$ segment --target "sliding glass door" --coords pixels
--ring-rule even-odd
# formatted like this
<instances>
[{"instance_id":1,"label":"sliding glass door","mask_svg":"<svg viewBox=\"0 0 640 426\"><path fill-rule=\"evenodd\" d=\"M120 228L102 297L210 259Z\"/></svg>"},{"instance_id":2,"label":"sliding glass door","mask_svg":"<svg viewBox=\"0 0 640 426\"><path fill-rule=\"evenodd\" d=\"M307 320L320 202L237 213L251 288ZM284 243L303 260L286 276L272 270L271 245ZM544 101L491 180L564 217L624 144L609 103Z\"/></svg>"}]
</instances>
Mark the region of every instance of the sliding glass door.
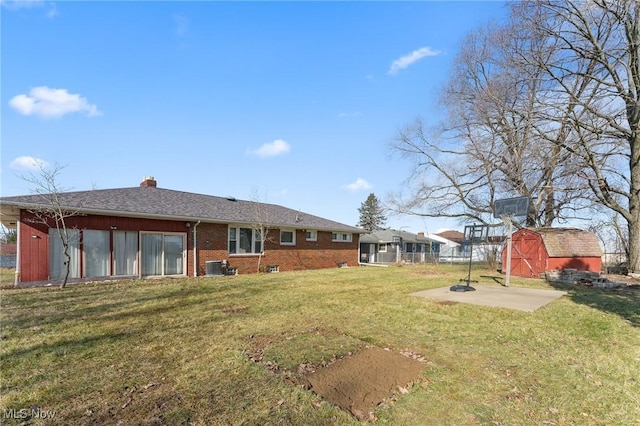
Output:
<instances>
[{"instance_id":1,"label":"sliding glass door","mask_svg":"<svg viewBox=\"0 0 640 426\"><path fill-rule=\"evenodd\" d=\"M113 233L114 255L114 275L118 276L137 275L138 273L138 232L132 231L116 231Z\"/></svg>"},{"instance_id":2,"label":"sliding glass door","mask_svg":"<svg viewBox=\"0 0 640 426\"><path fill-rule=\"evenodd\" d=\"M66 273L66 263L67 259L64 253L64 247L63 240L60 236L57 228L49 228L49 275L50 279L63 279ZM79 260L80 256L79 241L79 231L75 229L67 229L67 235L66 242L68 246L68 254L70 255L69 272L69 278L80 278L80 273Z\"/></svg>"},{"instance_id":3,"label":"sliding glass door","mask_svg":"<svg viewBox=\"0 0 640 426\"><path fill-rule=\"evenodd\" d=\"M182 235L164 235L164 268L165 266L164 275L176 275L183 274L183 252L184 248Z\"/></svg>"},{"instance_id":4,"label":"sliding glass door","mask_svg":"<svg viewBox=\"0 0 640 426\"><path fill-rule=\"evenodd\" d=\"M84 230L82 233L84 261L84 277L102 277L110 275L109 267L110 255L110 235L109 231L91 230Z\"/></svg>"},{"instance_id":5,"label":"sliding glass door","mask_svg":"<svg viewBox=\"0 0 640 426\"><path fill-rule=\"evenodd\" d=\"M141 272L143 276L164 275L184 275L184 262L185 234L142 233L141 238Z\"/></svg>"}]
</instances>

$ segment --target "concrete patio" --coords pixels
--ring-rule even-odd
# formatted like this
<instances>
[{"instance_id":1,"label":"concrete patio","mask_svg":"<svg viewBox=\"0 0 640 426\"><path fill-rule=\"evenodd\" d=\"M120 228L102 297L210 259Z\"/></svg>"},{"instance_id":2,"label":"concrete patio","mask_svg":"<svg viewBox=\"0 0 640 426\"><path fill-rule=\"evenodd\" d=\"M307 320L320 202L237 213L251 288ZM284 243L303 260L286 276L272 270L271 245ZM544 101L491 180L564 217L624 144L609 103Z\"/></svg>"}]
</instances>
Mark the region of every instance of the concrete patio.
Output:
<instances>
[{"instance_id":1,"label":"concrete patio","mask_svg":"<svg viewBox=\"0 0 640 426\"><path fill-rule=\"evenodd\" d=\"M411 293L411 295L425 298L472 304L493 307L505 308L519 310L527 312L533 312L568 293L564 291L535 289L530 288L495 286L473 284L474 291L451 291L450 286Z\"/></svg>"}]
</instances>

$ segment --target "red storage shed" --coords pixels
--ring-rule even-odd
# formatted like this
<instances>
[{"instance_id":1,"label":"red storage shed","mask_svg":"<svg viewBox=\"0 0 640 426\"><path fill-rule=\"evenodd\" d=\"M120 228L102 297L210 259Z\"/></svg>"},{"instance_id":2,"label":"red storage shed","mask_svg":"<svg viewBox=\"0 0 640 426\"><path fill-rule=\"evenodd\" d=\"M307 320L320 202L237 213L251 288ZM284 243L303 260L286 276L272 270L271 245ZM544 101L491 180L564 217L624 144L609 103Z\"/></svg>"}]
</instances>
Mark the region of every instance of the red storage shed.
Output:
<instances>
[{"instance_id":1,"label":"red storage shed","mask_svg":"<svg viewBox=\"0 0 640 426\"><path fill-rule=\"evenodd\" d=\"M573 228L546 228L528 229L517 230L512 236L511 275L526 277L538 277L545 273L553 270L574 269L581 271L601 272L602 263L602 250L595 234L591 232ZM507 266L507 249L502 252L503 267Z\"/></svg>"}]
</instances>

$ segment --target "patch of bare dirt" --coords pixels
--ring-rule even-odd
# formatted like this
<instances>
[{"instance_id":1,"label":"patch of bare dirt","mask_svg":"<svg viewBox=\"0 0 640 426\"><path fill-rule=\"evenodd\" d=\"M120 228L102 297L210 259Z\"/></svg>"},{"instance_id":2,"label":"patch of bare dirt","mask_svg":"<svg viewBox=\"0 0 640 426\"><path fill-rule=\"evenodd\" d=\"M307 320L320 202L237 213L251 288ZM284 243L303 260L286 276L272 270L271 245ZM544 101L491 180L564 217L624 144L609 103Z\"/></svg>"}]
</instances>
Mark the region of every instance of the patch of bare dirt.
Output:
<instances>
[{"instance_id":1,"label":"patch of bare dirt","mask_svg":"<svg viewBox=\"0 0 640 426\"><path fill-rule=\"evenodd\" d=\"M295 372L283 368L272 361L264 358L265 350L283 337L278 336L250 335L247 340L249 347L243 352L250 360L277 374L281 374L285 382L290 385L301 386L322 397L324 401L331 403L347 411L360 420L370 420L374 418L373 410L378 406L392 404L398 396L407 393L410 385L416 381L425 386L430 382L421 376L429 364L420 354L409 351L398 352L373 346L368 346L356 353L349 352L318 364L306 362L299 365Z\"/></svg>"},{"instance_id":2,"label":"patch of bare dirt","mask_svg":"<svg viewBox=\"0 0 640 426\"><path fill-rule=\"evenodd\" d=\"M305 376L311 390L328 401L348 411L360 420L372 419L374 408L386 400L393 399L398 394L408 393L408 385L420 378L427 366L423 359L375 347L370 347L360 352L339 360L327 367L319 369Z\"/></svg>"}]
</instances>

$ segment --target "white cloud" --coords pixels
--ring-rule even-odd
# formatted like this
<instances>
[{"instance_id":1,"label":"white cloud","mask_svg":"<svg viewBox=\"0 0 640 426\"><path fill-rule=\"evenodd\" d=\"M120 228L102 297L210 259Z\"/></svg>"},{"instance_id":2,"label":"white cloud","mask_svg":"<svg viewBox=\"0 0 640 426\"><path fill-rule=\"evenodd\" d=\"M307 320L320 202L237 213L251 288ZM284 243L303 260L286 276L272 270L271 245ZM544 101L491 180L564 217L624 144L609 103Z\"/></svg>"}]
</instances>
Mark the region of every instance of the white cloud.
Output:
<instances>
[{"instance_id":1,"label":"white cloud","mask_svg":"<svg viewBox=\"0 0 640 426\"><path fill-rule=\"evenodd\" d=\"M364 179L360 178L357 178L355 182L345 185L345 188L350 191L354 192L363 190L367 190L373 187L372 186L372 185Z\"/></svg>"},{"instance_id":2,"label":"white cloud","mask_svg":"<svg viewBox=\"0 0 640 426\"><path fill-rule=\"evenodd\" d=\"M0 0L0 4L4 7L9 10L14 10L27 8L38 7L42 6L46 3L42 0Z\"/></svg>"},{"instance_id":3,"label":"white cloud","mask_svg":"<svg viewBox=\"0 0 640 426\"><path fill-rule=\"evenodd\" d=\"M33 115L48 118L57 118L69 113L82 112L91 117L102 115L97 106L89 103L87 99L77 94L71 94L65 89L55 89L44 86L40 86L31 89L29 94L21 94L14 97L9 101L9 105L21 114L26 115Z\"/></svg>"},{"instance_id":4,"label":"white cloud","mask_svg":"<svg viewBox=\"0 0 640 426\"><path fill-rule=\"evenodd\" d=\"M250 150L249 152L253 154L257 155L261 157L270 157L279 155L290 151L290 146L285 140L277 139L270 143L266 143L256 150Z\"/></svg>"},{"instance_id":5,"label":"white cloud","mask_svg":"<svg viewBox=\"0 0 640 426\"><path fill-rule=\"evenodd\" d=\"M396 60L392 63L390 68L388 72L389 75L395 75L402 69L404 69L423 58L426 57L439 55L441 52L433 49L429 47L422 47Z\"/></svg>"},{"instance_id":6,"label":"white cloud","mask_svg":"<svg viewBox=\"0 0 640 426\"><path fill-rule=\"evenodd\" d=\"M7 10L12 11L16 11L22 9L34 8L41 7L47 7L48 9L46 16L49 18L53 18L58 15L56 4L52 2L41 0L0 0L0 5Z\"/></svg>"},{"instance_id":7,"label":"white cloud","mask_svg":"<svg viewBox=\"0 0 640 426\"><path fill-rule=\"evenodd\" d=\"M10 168L16 170L37 170L46 168L49 164L45 161L32 156L21 156L14 159L10 164Z\"/></svg>"}]
</instances>

